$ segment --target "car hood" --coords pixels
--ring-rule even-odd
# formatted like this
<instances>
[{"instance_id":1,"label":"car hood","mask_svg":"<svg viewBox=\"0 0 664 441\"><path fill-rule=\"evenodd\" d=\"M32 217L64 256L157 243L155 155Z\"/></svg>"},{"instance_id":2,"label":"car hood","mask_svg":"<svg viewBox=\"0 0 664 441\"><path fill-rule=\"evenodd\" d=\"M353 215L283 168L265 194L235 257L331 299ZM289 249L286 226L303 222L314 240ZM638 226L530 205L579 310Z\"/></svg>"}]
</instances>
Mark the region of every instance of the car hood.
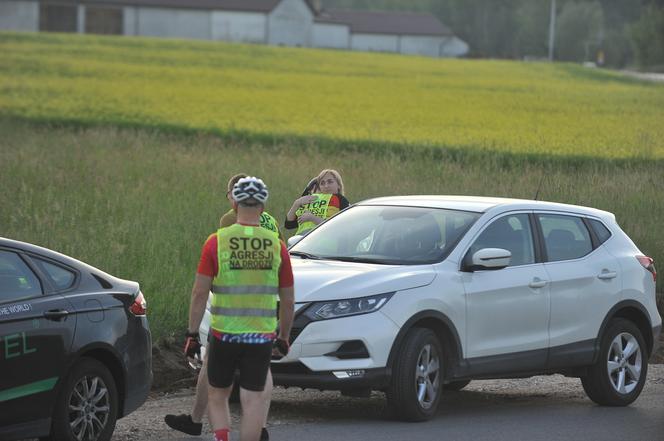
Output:
<instances>
[{"instance_id":1,"label":"car hood","mask_svg":"<svg viewBox=\"0 0 664 441\"><path fill-rule=\"evenodd\" d=\"M404 265L386 265L346 262L330 260L315 260L291 258L295 282L295 299L297 303L362 297L389 292L415 288L430 284L434 279L436 273L431 265L408 266Z\"/></svg>"}]
</instances>

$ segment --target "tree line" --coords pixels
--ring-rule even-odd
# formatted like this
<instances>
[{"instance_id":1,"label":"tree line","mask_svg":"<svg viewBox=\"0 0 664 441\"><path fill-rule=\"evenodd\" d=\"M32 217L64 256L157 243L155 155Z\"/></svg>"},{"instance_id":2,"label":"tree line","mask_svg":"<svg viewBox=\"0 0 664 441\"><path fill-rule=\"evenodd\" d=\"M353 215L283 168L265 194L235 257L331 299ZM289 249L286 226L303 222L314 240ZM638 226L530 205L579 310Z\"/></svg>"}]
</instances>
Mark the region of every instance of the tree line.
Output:
<instances>
[{"instance_id":1,"label":"tree line","mask_svg":"<svg viewBox=\"0 0 664 441\"><path fill-rule=\"evenodd\" d=\"M588 61L619 68L632 67L664 71L664 0L556 0L556 19L554 49L554 60L581 62ZM335 8L369 10L393 10L429 12L436 16L470 46L469 57L488 58L534 59L549 57L549 28L552 0L323 0L323 7L330 9Z\"/></svg>"}]
</instances>

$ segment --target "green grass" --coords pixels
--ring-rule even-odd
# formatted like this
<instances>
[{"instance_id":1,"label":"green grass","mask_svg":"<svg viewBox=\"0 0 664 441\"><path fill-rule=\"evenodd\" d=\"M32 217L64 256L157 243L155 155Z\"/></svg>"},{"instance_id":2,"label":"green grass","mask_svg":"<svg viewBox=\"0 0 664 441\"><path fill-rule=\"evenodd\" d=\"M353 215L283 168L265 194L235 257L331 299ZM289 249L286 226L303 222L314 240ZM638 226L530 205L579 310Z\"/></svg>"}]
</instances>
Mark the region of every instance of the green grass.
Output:
<instances>
[{"instance_id":1,"label":"green grass","mask_svg":"<svg viewBox=\"0 0 664 441\"><path fill-rule=\"evenodd\" d=\"M241 171L263 177L272 190L268 208L280 221L307 181L321 169L331 167L342 171L350 201L392 194L457 194L532 198L541 181L540 199L592 206L614 212L623 228L646 254L664 262L664 240L660 227L664 206L664 86L629 79L615 73L562 64L436 59L380 54L267 47L205 42L69 35L0 33L0 235L54 248L118 276L139 281L148 299L151 325L158 339L180 331L186 324L189 296L202 244L228 206L224 198L227 177Z\"/></svg>"},{"instance_id":2,"label":"green grass","mask_svg":"<svg viewBox=\"0 0 664 441\"><path fill-rule=\"evenodd\" d=\"M204 135L163 133L155 130L104 128L59 128L0 119L0 236L36 243L69 254L115 275L140 282L149 304L149 320L157 338L180 333L186 324L189 297L202 243L216 227L220 216L227 208L224 196L228 176L240 171L262 176L270 187L271 195L268 208L280 221L309 178L322 168L331 167L341 170L351 202L375 196L399 194L460 194L532 198L543 175L540 199L587 205L614 212L622 227L645 253L664 263L664 237L661 233L661 221L664 217L664 179L661 161L584 161L571 163L565 159L533 160L529 157L462 154L457 151L433 151L364 150L322 148L295 140L263 144Z\"/></svg>"},{"instance_id":3,"label":"green grass","mask_svg":"<svg viewBox=\"0 0 664 441\"><path fill-rule=\"evenodd\" d=\"M307 144L306 140L334 145L369 144L377 148L395 145L405 148L456 149L467 152L613 158L664 158L664 86L632 80L615 73L566 64L524 63L502 61L448 60L393 55L170 40L69 35L0 33L0 117L47 122L66 122L76 125L141 127L223 134L226 138L239 134L251 141Z\"/></svg>"}]
</instances>

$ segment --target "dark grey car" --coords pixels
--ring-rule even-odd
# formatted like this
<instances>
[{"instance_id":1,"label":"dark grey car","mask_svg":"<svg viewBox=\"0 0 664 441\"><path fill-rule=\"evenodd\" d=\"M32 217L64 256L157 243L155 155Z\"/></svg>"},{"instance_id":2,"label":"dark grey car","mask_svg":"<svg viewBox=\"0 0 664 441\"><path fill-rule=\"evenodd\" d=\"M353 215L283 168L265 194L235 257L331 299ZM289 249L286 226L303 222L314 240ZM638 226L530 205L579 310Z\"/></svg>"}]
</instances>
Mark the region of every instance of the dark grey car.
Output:
<instances>
[{"instance_id":1,"label":"dark grey car","mask_svg":"<svg viewBox=\"0 0 664 441\"><path fill-rule=\"evenodd\" d=\"M111 438L117 420L137 409L146 399L152 382L151 351L151 337L147 320L145 299L137 283L116 278L86 264L58 253L26 243L0 238L0 439L9 440L36 437L61 441L105 441Z\"/></svg>"}]
</instances>

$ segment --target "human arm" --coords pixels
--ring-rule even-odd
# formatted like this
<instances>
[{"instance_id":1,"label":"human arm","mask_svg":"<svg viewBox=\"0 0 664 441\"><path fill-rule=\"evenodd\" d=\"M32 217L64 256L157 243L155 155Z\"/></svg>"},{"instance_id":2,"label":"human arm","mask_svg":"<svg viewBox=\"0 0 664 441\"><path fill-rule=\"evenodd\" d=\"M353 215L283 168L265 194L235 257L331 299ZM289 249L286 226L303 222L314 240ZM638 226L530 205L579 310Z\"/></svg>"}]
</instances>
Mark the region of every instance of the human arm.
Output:
<instances>
[{"instance_id":1,"label":"human arm","mask_svg":"<svg viewBox=\"0 0 664 441\"><path fill-rule=\"evenodd\" d=\"M279 323L278 338L287 341L288 343L294 315L294 288L292 268L289 254L285 244L281 241L281 263L279 273Z\"/></svg>"},{"instance_id":2,"label":"human arm","mask_svg":"<svg viewBox=\"0 0 664 441\"><path fill-rule=\"evenodd\" d=\"M292 205L286 216L286 221L297 221L297 217L296 212L301 206L310 202L316 199L315 196L307 195L308 196L303 196L295 200Z\"/></svg>"},{"instance_id":3,"label":"human arm","mask_svg":"<svg viewBox=\"0 0 664 441\"><path fill-rule=\"evenodd\" d=\"M297 222L299 223L308 222L312 222L316 224L317 225L323 222L322 218L315 215L308 211L305 211L298 217Z\"/></svg>"},{"instance_id":4,"label":"human arm","mask_svg":"<svg viewBox=\"0 0 664 441\"><path fill-rule=\"evenodd\" d=\"M278 338L288 342L294 315L294 287L291 286L286 288L279 288L279 327Z\"/></svg>"},{"instance_id":5,"label":"human arm","mask_svg":"<svg viewBox=\"0 0 664 441\"><path fill-rule=\"evenodd\" d=\"M204 245L199 262L190 301L190 310L188 326L189 333L197 332L204 313L206 302L212 285L212 281L217 274L218 269L217 250L217 241L216 234L211 234L207 239Z\"/></svg>"},{"instance_id":6,"label":"human arm","mask_svg":"<svg viewBox=\"0 0 664 441\"><path fill-rule=\"evenodd\" d=\"M212 285L213 278L199 273L195 278L194 285L192 289L188 326L188 333L191 334L197 333L204 314L207 301Z\"/></svg>"}]
</instances>

